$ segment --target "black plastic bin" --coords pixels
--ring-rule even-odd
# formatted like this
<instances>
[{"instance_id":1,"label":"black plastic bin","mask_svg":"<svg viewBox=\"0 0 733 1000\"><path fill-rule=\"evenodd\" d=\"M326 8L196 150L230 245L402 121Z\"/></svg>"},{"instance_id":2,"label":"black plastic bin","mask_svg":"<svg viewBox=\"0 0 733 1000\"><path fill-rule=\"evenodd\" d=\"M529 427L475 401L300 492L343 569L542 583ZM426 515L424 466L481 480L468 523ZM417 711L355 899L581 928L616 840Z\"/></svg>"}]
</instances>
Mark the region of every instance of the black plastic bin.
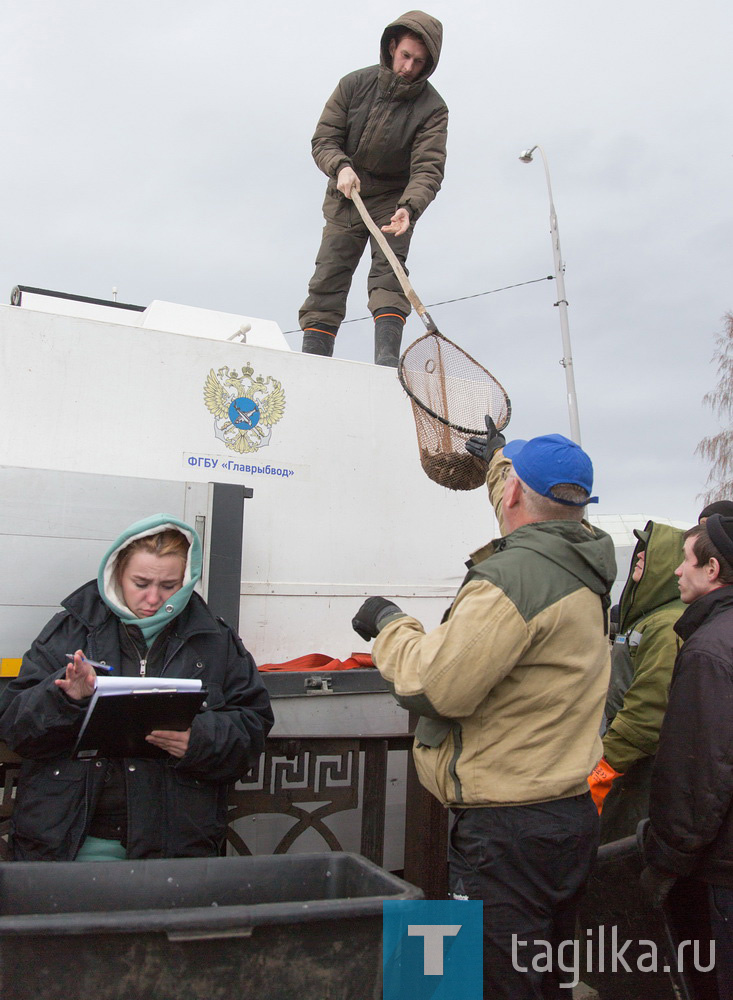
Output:
<instances>
[{"instance_id":1,"label":"black plastic bin","mask_svg":"<svg viewBox=\"0 0 733 1000\"><path fill-rule=\"evenodd\" d=\"M5 1000L219 1000L377 1000L381 995L382 902L386 899L418 899L424 893L357 854L335 853L104 863L0 863L0 996Z\"/></svg>"}]
</instances>

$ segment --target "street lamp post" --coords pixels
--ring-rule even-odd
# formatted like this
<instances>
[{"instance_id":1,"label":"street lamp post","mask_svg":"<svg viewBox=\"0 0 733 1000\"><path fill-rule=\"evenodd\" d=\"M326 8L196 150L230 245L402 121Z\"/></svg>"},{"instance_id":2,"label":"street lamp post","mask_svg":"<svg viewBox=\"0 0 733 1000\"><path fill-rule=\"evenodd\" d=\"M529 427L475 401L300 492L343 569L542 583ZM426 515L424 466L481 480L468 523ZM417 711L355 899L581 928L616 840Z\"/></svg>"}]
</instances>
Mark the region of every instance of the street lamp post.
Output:
<instances>
[{"instance_id":1,"label":"street lamp post","mask_svg":"<svg viewBox=\"0 0 733 1000\"><path fill-rule=\"evenodd\" d=\"M560 363L565 371L571 437L576 443L581 444L580 428L569 329L564 277L564 264L562 260L556 210L554 205L548 164L543 147L536 145L524 151L519 158L524 163L532 162L534 150L539 150L544 166L550 205L550 221L556 284L558 300L555 304L559 310L563 349L563 357Z\"/></svg>"}]
</instances>

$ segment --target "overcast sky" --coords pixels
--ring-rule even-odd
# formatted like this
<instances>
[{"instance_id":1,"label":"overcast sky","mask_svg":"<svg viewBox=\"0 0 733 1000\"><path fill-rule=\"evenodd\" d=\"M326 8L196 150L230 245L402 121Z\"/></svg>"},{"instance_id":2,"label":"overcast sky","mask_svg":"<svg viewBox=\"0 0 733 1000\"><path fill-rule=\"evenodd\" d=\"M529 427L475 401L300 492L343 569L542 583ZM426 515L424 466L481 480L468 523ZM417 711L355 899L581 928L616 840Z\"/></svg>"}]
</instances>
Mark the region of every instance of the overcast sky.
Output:
<instances>
[{"instance_id":1,"label":"overcast sky","mask_svg":"<svg viewBox=\"0 0 733 1000\"><path fill-rule=\"evenodd\" d=\"M427 305L553 274L547 190L541 159L525 166L517 155L538 142L548 157L561 238L583 444L594 459L600 513L640 513L693 521L708 469L694 453L697 442L719 426L701 397L717 380L711 357L724 312L733 308L733 130L731 126L731 0L555 0L514 0L502 3L437 0L427 9L444 23L443 56L432 80L451 109L448 162L443 190L417 226L409 262L414 289ZM2 0L0 80L0 300L7 302L16 283L106 298L116 285L120 300L145 305L156 299L274 319L284 331L294 330L320 236L324 179L310 158L310 137L324 103L342 74L377 61L380 32L404 9L382 2L355 4L187 0ZM542 281L430 310L441 330L495 373L513 398L510 437L569 430L555 282ZM335 354L354 360L372 360L372 322L344 324ZM366 315L365 267L355 276L347 318ZM413 315L405 343L424 332ZM287 338L299 350L299 333Z\"/></svg>"}]
</instances>

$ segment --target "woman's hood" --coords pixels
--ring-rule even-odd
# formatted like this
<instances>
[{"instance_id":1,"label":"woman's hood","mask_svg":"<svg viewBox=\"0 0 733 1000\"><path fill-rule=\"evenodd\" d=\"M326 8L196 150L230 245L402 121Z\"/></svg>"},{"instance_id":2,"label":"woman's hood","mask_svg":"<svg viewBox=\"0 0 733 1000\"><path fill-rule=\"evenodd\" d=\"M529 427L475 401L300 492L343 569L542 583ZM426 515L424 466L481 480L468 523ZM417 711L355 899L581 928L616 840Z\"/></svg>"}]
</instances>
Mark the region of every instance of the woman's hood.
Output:
<instances>
[{"instance_id":1,"label":"woman's hood","mask_svg":"<svg viewBox=\"0 0 733 1000\"><path fill-rule=\"evenodd\" d=\"M200 540L194 529L185 522L170 514L160 513L133 523L113 542L101 561L97 581L101 597L114 613L123 621L140 625L143 634L158 630L179 614L186 606L201 577L202 567L202 556ZM171 596L163 607L153 616L143 621L137 618L126 605L117 581L116 569L119 558L124 549L137 539L157 534L167 529L176 529L190 541L181 589Z\"/></svg>"}]
</instances>

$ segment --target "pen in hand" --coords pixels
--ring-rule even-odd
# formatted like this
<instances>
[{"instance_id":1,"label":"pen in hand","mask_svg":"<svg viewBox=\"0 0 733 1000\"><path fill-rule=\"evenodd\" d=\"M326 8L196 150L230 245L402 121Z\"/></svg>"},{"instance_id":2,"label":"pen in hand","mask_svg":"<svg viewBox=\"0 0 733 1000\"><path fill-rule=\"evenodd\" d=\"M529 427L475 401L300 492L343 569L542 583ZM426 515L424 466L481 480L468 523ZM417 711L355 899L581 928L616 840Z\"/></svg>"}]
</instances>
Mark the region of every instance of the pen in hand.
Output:
<instances>
[{"instance_id":1,"label":"pen in hand","mask_svg":"<svg viewBox=\"0 0 733 1000\"><path fill-rule=\"evenodd\" d=\"M96 669L94 670L100 670L107 673L111 673L113 670L112 666L89 659L85 656L83 656L84 661ZM75 653L66 653L65 655L68 660L73 661Z\"/></svg>"}]
</instances>

